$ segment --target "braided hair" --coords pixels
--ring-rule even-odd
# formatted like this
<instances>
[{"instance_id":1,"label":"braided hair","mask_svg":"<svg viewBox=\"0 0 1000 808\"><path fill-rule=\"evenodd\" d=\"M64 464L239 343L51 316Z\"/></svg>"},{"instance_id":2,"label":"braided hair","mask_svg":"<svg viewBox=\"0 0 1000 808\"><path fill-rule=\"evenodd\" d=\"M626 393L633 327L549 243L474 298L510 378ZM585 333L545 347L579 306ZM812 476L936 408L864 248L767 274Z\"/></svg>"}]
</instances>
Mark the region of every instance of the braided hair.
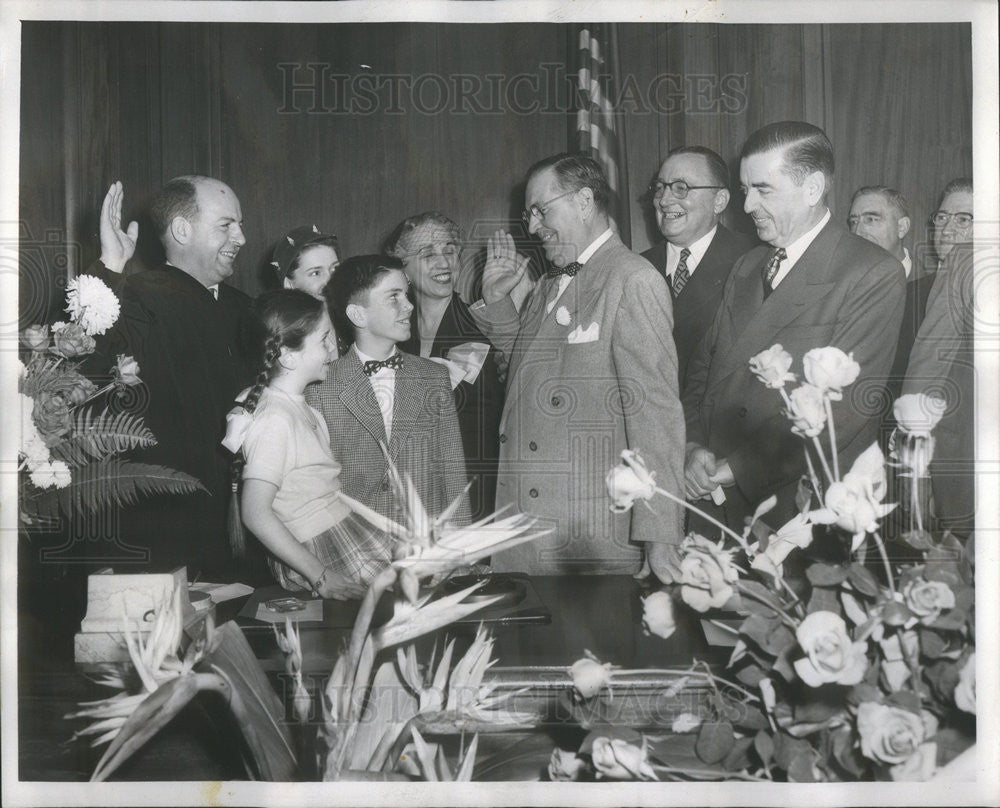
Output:
<instances>
[{"instance_id":1,"label":"braided hair","mask_svg":"<svg viewBox=\"0 0 1000 808\"><path fill-rule=\"evenodd\" d=\"M300 350L306 337L316 329L325 311L325 303L300 290L281 289L264 292L255 301L251 323L253 338L258 347L259 371L241 406L249 413L255 412L265 388L279 372L281 349ZM233 555L240 559L245 553L245 537L239 509L239 486L245 461L242 450L235 455L231 468L231 486L232 492L227 530Z\"/></svg>"}]
</instances>

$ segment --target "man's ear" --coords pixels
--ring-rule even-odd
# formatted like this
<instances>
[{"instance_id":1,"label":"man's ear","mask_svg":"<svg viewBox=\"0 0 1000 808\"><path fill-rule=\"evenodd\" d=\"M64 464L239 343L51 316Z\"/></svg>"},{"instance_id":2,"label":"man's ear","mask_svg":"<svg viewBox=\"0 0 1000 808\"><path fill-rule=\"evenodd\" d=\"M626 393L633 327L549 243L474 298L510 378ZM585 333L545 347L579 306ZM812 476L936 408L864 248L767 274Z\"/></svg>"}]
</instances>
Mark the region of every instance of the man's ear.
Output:
<instances>
[{"instance_id":1,"label":"man's ear","mask_svg":"<svg viewBox=\"0 0 1000 808\"><path fill-rule=\"evenodd\" d=\"M717 190L713 200L713 209L715 214L718 215L722 213L728 205L730 198L730 191L726 188Z\"/></svg>"},{"instance_id":2,"label":"man's ear","mask_svg":"<svg viewBox=\"0 0 1000 808\"><path fill-rule=\"evenodd\" d=\"M594 195L593 190L588 187L584 187L577 191L581 214L584 219L588 218L593 212L595 208L594 201Z\"/></svg>"},{"instance_id":3,"label":"man's ear","mask_svg":"<svg viewBox=\"0 0 1000 808\"><path fill-rule=\"evenodd\" d=\"M910 230L911 222L910 218L907 215L899 218L897 225L898 235L899 239L903 239Z\"/></svg>"},{"instance_id":4,"label":"man's ear","mask_svg":"<svg viewBox=\"0 0 1000 808\"><path fill-rule=\"evenodd\" d=\"M822 201L826 188L826 178L822 171L815 171L807 175L804 180L804 184L807 194L807 200L810 206L816 206Z\"/></svg>"},{"instance_id":5,"label":"man's ear","mask_svg":"<svg viewBox=\"0 0 1000 808\"><path fill-rule=\"evenodd\" d=\"M191 232L191 224L184 216L175 216L171 221L168 229L171 236L178 244L186 244L190 238Z\"/></svg>"},{"instance_id":6,"label":"man's ear","mask_svg":"<svg viewBox=\"0 0 1000 808\"><path fill-rule=\"evenodd\" d=\"M351 303L346 308L346 315L353 325L357 328L365 328L367 324L367 313L366 308L360 305Z\"/></svg>"}]
</instances>

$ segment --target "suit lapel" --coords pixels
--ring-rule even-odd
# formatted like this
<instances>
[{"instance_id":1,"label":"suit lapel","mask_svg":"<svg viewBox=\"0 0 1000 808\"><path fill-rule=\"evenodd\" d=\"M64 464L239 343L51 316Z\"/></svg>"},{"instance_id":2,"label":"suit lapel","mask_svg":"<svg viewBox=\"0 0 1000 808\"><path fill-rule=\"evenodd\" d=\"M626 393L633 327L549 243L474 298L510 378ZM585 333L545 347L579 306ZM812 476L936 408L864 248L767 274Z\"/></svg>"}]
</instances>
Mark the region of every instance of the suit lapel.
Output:
<instances>
[{"instance_id":1,"label":"suit lapel","mask_svg":"<svg viewBox=\"0 0 1000 808\"><path fill-rule=\"evenodd\" d=\"M674 296L671 285L672 300L675 304L675 320L696 320L701 316L701 309L717 300L719 289L724 283L732 267L725 267L716 254L720 231L719 230L680 295Z\"/></svg>"},{"instance_id":2,"label":"suit lapel","mask_svg":"<svg viewBox=\"0 0 1000 808\"><path fill-rule=\"evenodd\" d=\"M840 239L840 233L831 220L821 231L775 290L764 301L761 271L771 252L765 251L761 260L748 263L737 280L733 299L744 302L734 312L731 338L724 355L714 357L718 369L711 374L710 386L719 383L737 369L743 368L749 358L771 346L779 332L797 318L808 305L822 298L834 285L831 275L833 254Z\"/></svg>"},{"instance_id":3,"label":"suit lapel","mask_svg":"<svg viewBox=\"0 0 1000 808\"><path fill-rule=\"evenodd\" d=\"M395 462L401 446L405 443L420 412L421 407L426 397L420 377L416 370L414 356L403 353L403 366L396 370L394 395L392 431L388 449L390 458Z\"/></svg>"},{"instance_id":4,"label":"suit lapel","mask_svg":"<svg viewBox=\"0 0 1000 808\"><path fill-rule=\"evenodd\" d=\"M344 386L340 393L341 402L355 417L364 428L372 435L375 440L383 445L387 443L385 428L380 409L375 397L373 388L368 377L363 371L361 363L354 350L349 350L344 365Z\"/></svg>"}]
</instances>

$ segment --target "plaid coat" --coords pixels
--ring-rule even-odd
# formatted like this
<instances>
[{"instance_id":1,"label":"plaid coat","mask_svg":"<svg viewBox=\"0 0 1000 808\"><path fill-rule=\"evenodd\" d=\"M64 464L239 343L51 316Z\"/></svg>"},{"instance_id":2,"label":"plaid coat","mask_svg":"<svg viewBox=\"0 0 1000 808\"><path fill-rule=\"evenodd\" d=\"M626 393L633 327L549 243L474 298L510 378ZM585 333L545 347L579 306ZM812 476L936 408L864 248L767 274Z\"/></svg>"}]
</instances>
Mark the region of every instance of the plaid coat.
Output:
<instances>
[{"instance_id":1,"label":"plaid coat","mask_svg":"<svg viewBox=\"0 0 1000 808\"><path fill-rule=\"evenodd\" d=\"M399 472L410 476L427 511L436 516L462 492L467 482L461 438L448 372L442 365L402 352L403 364L396 372L392 432L387 451ZM344 492L382 514L398 520L403 514L393 495L388 475L388 465L382 448L387 442L383 419L370 382L355 351L350 351L331 364L326 380L307 389L306 401L321 412L328 426L333 454L342 465L340 480ZM452 520L457 524L469 524L470 518L467 496Z\"/></svg>"}]
</instances>

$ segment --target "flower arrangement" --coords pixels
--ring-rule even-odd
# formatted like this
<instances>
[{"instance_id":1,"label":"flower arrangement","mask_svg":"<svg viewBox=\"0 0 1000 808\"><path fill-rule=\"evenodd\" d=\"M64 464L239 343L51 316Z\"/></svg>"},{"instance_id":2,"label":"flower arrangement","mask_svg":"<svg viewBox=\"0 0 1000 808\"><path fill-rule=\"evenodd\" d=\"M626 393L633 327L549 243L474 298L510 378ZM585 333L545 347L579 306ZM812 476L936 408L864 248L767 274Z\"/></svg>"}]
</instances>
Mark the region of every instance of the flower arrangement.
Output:
<instances>
[{"instance_id":1,"label":"flower arrangement","mask_svg":"<svg viewBox=\"0 0 1000 808\"><path fill-rule=\"evenodd\" d=\"M861 371L854 359L833 346L807 352L803 360L804 382L790 392L792 357L778 344L752 358L750 368L763 384L781 394L793 432L802 436L808 471L797 490L798 515L774 531L763 520L777 502L773 496L759 506L740 534L701 514L721 528L718 541L690 533L681 544L677 584L643 600L646 631L668 638L674 629L673 600L701 615L723 606L740 617L725 680L705 666L700 671L716 683L700 714L677 718L673 733L697 732L694 747L700 765L715 767L714 777L807 782L867 779L925 780L974 741L975 685L974 573L972 548L950 535L930 537L914 502L914 525L899 538L906 553L889 554L878 523L896 507L886 503L887 481L883 452L873 443L843 475L839 466L831 402L839 400ZM552 779L572 779L607 768L609 750L615 750L629 779L645 779L658 768L655 738L597 742L589 737L590 747L576 752L554 751L549 773ZM902 396L896 403L897 428L893 453L904 476L925 477L933 451L932 431L943 409L938 401L922 396ZM607 479L612 511L626 510L640 500L646 505L656 493L676 499L660 488L636 451L626 451ZM879 564L865 563L868 545L875 545ZM610 686L614 668L606 665L600 686ZM791 554L800 555L794 570L785 572ZM590 680L580 696L597 694ZM823 431L829 436L829 453L822 443ZM691 777L690 773L667 772L672 777Z\"/></svg>"},{"instance_id":2,"label":"flower arrangement","mask_svg":"<svg viewBox=\"0 0 1000 808\"><path fill-rule=\"evenodd\" d=\"M145 493L190 493L202 487L194 477L161 466L129 462L121 457L126 451L153 446L157 441L140 416L106 407L97 412L94 402L113 390L120 394L141 383L138 364L132 357L120 354L110 372L111 381L100 389L80 371L80 361L96 350L95 336L103 334L117 321L120 310L118 298L100 279L84 275L69 280L66 310L70 321L27 327L19 336L24 352L18 380L21 437L18 454L20 523L27 528L58 516L97 508L106 503L130 504Z\"/></svg>"},{"instance_id":3,"label":"flower arrangement","mask_svg":"<svg viewBox=\"0 0 1000 808\"><path fill-rule=\"evenodd\" d=\"M460 505L461 495L437 518L429 517L408 477L402 480L390 463L395 495L403 505L404 524L393 521L351 499L351 508L396 538L394 561L373 580L364 597L350 635L322 692L315 695L320 704L319 768L324 780L375 779L471 780L480 729L531 727L540 719L534 713L504 709L504 703L521 691L494 696L495 686L483 682L485 672L492 664L493 641L481 625L467 651L453 664L455 641L447 643L439 659L420 666L413 641L491 605L504 595L465 600L486 583L485 579L440 598L437 585L421 586L433 578L443 582L450 574L498 551L546 535L534 528L534 520L519 514L502 518L500 511L466 527L453 527L448 520ZM224 692L254 756L256 772L264 779L291 779L296 765L279 703L234 621L215 629L209 621L205 634L182 655L176 602L160 607L145 647L124 628L128 651L139 680L116 673L99 681L122 691L66 717L98 719L73 737L99 735L92 745L111 742L91 779L104 780L203 690ZM294 719L304 724L315 711L314 698L302 679L302 646L297 627L288 620L283 632L274 631L293 685L291 704ZM464 743L453 769L442 746L426 741L424 734L459 735ZM394 610L388 621L373 627L376 605L391 590ZM257 673L255 692L240 696L238 684ZM465 746L465 732L473 732L473 739Z\"/></svg>"}]
</instances>

